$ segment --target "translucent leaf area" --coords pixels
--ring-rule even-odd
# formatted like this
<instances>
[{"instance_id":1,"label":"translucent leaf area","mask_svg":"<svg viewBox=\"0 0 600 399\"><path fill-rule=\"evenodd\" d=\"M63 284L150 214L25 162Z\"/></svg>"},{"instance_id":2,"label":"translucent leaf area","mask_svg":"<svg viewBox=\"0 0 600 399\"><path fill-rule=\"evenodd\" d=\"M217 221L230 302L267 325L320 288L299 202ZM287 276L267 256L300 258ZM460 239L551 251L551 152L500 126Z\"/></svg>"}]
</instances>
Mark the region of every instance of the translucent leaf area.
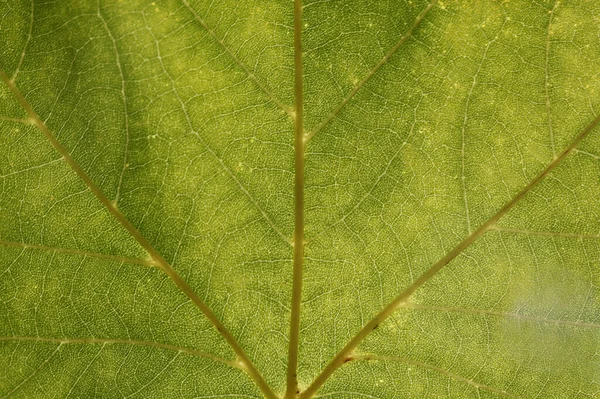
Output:
<instances>
[{"instance_id":1,"label":"translucent leaf area","mask_svg":"<svg viewBox=\"0 0 600 399\"><path fill-rule=\"evenodd\" d=\"M0 398L264 398L268 399L537 398L600 398L600 127L600 3L589 0L154 0L0 0Z\"/></svg>"}]
</instances>

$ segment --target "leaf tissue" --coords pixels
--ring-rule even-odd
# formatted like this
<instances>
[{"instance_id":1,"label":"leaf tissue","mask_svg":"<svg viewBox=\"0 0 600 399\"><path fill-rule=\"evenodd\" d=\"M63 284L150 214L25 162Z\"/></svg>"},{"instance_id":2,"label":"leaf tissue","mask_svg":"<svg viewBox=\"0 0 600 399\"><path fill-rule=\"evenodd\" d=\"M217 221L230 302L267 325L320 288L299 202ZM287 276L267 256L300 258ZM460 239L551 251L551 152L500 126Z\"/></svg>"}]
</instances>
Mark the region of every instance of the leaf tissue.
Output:
<instances>
[{"instance_id":1,"label":"leaf tissue","mask_svg":"<svg viewBox=\"0 0 600 399\"><path fill-rule=\"evenodd\" d=\"M0 0L0 398L265 398L269 399L516 398L600 398L600 127L600 2L585 0Z\"/></svg>"}]
</instances>

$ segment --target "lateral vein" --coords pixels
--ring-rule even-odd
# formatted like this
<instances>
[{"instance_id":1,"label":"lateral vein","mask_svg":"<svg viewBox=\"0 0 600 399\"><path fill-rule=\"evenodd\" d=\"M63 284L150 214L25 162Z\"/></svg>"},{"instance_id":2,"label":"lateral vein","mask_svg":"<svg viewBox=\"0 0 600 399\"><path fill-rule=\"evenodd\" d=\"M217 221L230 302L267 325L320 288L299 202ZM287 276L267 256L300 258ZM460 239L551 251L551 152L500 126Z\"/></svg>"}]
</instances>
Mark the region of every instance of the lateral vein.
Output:
<instances>
[{"instance_id":1,"label":"lateral vein","mask_svg":"<svg viewBox=\"0 0 600 399\"><path fill-rule=\"evenodd\" d=\"M569 238L592 239L600 239L600 234L585 234L577 233L561 232L539 231L529 230L525 229L521 229L499 226L496 225L489 228L492 230L509 233L520 234L535 236L550 237Z\"/></svg>"},{"instance_id":2,"label":"lateral vein","mask_svg":"<svg viewBox=\"0 0 600 399\"><path fill-rule=\"evenodd\" d=\"M547 30L545 50L545 64L544 66L545 80L544 84L545 88L547 123L548 125L550 142L553 156L556 156L556 152L553 128L552 117L550 94L549 71L549 63L550 49L551 39L550 41L552 23L556 9L559 4L559 0L555 0L555 2L550 12L548 25Z\"/></svg>"},{"instance_id":3,"label":"lateral vein","mask_svg":"<svg viewBox=\"0 0 600 399\"><path fill-rule=\"evenodd\" d=\"M212 311L154 247L145 238L117 208L114 204L89 177L82 168L73 158L65 147L59 142L46 125L35 112L16 86L14 82L10 80L4 71L0 69L0 77L6 84L17 100L26 111L35 126L40 130L53 146L65 159L69 165L98 199L117 220L149 254L156 264L201 311L219 332L237 355L245 370L268 399L273 399L277 398L260 373L234 337Z\"/></svg>"},{"instance_id":4,"label":"lateral vein","mask_svg":"<svg viewBox=\"0 0 600 399\"><path fill-rule=\"evenodd\" d=\"M515 313L497 311L481 309L469 308L444 307L442 306L429 306L405 303L399 307L406 309L446 312L461 313L475 315L486 315L500 317L505 317L535 322L560 325L566 325L578 327L600 328L600 323L596 323L568 320L554 319Z\"/></svg>"},{"instance_id":5,"label":"lateral vein","mask_svg":"<svg viewBox=\"0 0 600 399\"><path fill-rule=\"evenodd\" d=\"M50 361L58 352L63 344L59 344L49 356L30 374L4 396L0 399L4 399L10 397L13 393L17 391L32 378L36 376Z\"/></svg>"},{"instance_id":6,"label":"lateral vein","mask_svg":"<svg viewBox=\"0 0 600 399\"><path fill-rule=\"evenodd\" d=\"M110 260L132 264L137 264L151 267L158 266L151 260L138 259L115 255L111 255L76 249L55 247L28 243L7 241L5 240L0 240L0 245L14 247L18 247L26 249L34 249L43 250L60 253L65 253Z\"/></svg>"},{"instance_id":7,"label":"lateral vein","mask_svg":"<svg viewBox=\"0 0 600 399\"><path fill-rule=\"evenodd\" d=\"M15 81L17 76L20 71L23 64L28 47L33 37L34 15L34 9L35 1L31 0L30 11L30 17L28 35L23 49L17 66L11 80Z\"/></svg>"},{"instance_id":8,"label":"lateral vein","mask_svg":"<svg viewBox=\"0 0 600 399\"><path fill-rule=\"evenodd\" d=\"M41 342L49 342L63 344L117 344L143 346L151 347L174 351L188 354L213 360L239 369L244 368L237 361L225 359L214 355L190 348L156 342L148 341L124 339L96 338L62 338L46 337L24 336L5 336L0 338L0 341L18 341Z\"/></svg>"},{"instance_id":9,"label":"lateral vein","mask_svg":"<svg viewBox=\"0 0 600 399\"><path fill-rule=\"evenodd\" d=\"M276 225L264 209L260 205L258 202L232 171L223 161L214 149L196 131L193 125L185 104L178 91L173 78L169 73L162 60L161 52L159 43L154 36L153 32L149 28L148 30L155 40L157 52L161 68L170 81L171 88L178 101L186 119L186 121L190 130L207 150L212 157L217 161L223 170L237 185L243 193L244 193L264 219L278 236L285 242L289 244L289 240Z\"/></svg>"},{"instance_id":10,"label":"lateral vein","mask_svg":"<svg viewBox=\"0 0 600 399\"><path fill-rule=\"evenodd\" d=\"M106 20L101 12L100 0L97 1L97 14L103 25L105 30L110 38L112 42L115 55L117 69L118 69L121 80L121 87L120 91L124 110L125 138L125 142L123 158L123 166L119 178L119 180L115 196L114 203L117 204L119 200L125 172L128 166L128 162L130 138L129 114L127 98L125 88L125 76L122 65L121 58L117 45L117 40L110 29Z\"/></svg>"},{"instance_id":11,"label":"lateral vein","mask_svg":"<svg viewBox=\"0 0 600 399\"><path fill-rule=\"evenodd\" d=\"M433 0L417 17L411 27L389 51L384 56L367 74L338 105L312 132L306 133L306 144L331 121L369 80L374 76L376 72L388 62L391 57L412 35L415 30L421 23L425 17L436 4L439 0Z\"/></svg>"},{"instance_id":12,"label":"lateral vein","mask_svg":"<svg viewBox=\"0 0 600 399\"><path fill-rule=\"evenodd\" d=\"M373 318L359 330L326 366L313 382L301 395L302 399L312 398L334 371L345 363L346 359L361 342L386 319L398 309L419 288L432 278L444 267L459 255L485 233L494 227L498 220L512 209L518 202L563 161L600 122L599 114L573 141L562 153L553 159L537 176L491 217L427 270Z\"/></svg>"}]
</instances>

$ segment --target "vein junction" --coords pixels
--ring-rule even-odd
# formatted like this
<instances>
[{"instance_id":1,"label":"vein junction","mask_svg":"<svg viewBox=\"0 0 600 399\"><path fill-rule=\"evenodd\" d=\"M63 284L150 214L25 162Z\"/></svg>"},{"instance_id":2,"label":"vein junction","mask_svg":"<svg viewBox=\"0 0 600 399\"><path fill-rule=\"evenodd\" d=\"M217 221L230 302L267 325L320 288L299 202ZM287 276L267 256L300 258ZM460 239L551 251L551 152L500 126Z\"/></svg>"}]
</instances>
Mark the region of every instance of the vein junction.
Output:
<instances>
[{"instance_id":1,"label":"vein junction","mask_svg":"<svg viewBox=\"0 0 600 399\"><path fill-rule=\"evenodd\" d=\"M268 385L261 374L233 336L211 310L189 285L131 223L117 208L114 202L110 200L90 178L83 169L74 159L65 147L60 143L47 126L35 112L16 86L14 80L10 79L3 70L0 70L0 77L27 113L32 124L38 128L95 196L131 235L149 254L154 264L167 274L176 285L202 312L231 347L237 356L239 361L243 365L245 370L263 393L267 399L273 399L277 396Z\"/></svg>"},{"instance_id":2,"label":"vein junction","mask_svg":"<svg viewBox=\"0 0 600 399\"><path fill-rule=\"evenodd\" d=\"M300 396L304 399L312 398L320 388L338 368L342 366L361 342L385 320L409 300L414 292L432 278L442 269L487 232L494 228L499 220L505 215L545 178L566 158L573 152L576 148L596 127L600 121L600 114L573 140L573 142L566 148L537 176L492 216L437 262L433 265L403 291L372 319L363 326L360 330L326 366L309 387Z\"/></svg>"}]
</instances>

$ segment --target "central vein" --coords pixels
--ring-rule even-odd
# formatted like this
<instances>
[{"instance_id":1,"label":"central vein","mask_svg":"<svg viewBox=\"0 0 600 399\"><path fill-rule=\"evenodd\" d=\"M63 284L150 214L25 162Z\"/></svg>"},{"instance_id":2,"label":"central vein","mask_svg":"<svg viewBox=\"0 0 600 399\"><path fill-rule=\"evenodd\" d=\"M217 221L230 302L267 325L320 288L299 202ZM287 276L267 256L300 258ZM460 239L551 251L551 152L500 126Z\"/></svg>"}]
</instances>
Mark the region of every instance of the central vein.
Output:
<instances>
[{"instance_id":1,"label":"central vein","mask_svg":"<svg viewBox=\"0 0 600 399\"><path fill-rule=\"evenodd\" d=\"M302 71L302 49L301 45L302 23L302 0L294 0L294 65L295 81L294 90L295 94L294 105L294 129L295 141L294 145L295 157L295 186L294 193L295 203L294 207L295 223L293 238L293 275L292 298L288 360L286 399L293 399L299 393L297 375L299 340L302 281L302 272L304 256L304 151L305 143L303 123L303 94Z\"/></svg>"}]
</instances>

